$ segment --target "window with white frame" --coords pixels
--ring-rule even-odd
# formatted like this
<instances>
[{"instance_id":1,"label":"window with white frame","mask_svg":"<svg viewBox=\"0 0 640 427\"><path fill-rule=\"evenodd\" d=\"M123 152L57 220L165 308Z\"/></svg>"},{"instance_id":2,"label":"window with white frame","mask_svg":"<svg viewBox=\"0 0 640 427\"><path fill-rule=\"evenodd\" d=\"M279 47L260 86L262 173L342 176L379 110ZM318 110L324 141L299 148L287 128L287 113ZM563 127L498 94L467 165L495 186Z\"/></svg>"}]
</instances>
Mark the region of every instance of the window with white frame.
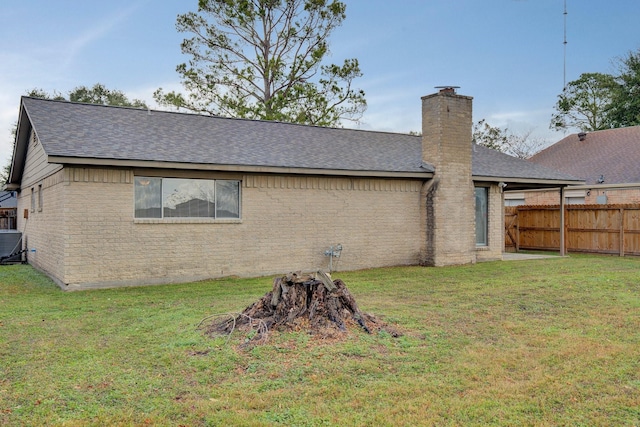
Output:
<instances>
[{"instance_id":1,"label":"window with white frame","mask_svg":"<svg viewBox=\"0 0 640 427\"><path fill-rule=\"evenodd\" d=\"M585 204L585 198L584 196L582 197L566 197L565 199L565 203L568 204Z\"/></svg>"},{"instance_id":2,"label":"window with white frame","mask_svg":"<svg viewBox=\"0 0 640 427\"><path fill-rule=\"evenodd\" d=\"M516 206L525 205L525 200L524 198L520 199L509 199L505 198L504 203L505 206Z\"/></svg>"},{"instance_id":3,"label":"window with white frame","mask_svg":"<svg viewBox=\"0 0 640 427\"><path fill-rule=\"evenodd\" d=\"M571 190L567 189L564 193L565 197L565 204L585 204L586 194L586 190Z\"/></svg>"},{"instance_id":4,"label":"window with white frame","mask_svg":"<svg viewBox=\"0 0 640 427\"><path fill-rule=\"evenodd\" d=\"M508 191L504 193L504 206L517 206L526 204L525 196L525 192L518 192Z\"/></svg>"},{"instance_id":5,"label":"window with white frame","mask_svg":"<svg viewBox=\"0 0 640 427\"><path fill-rule=\"evenodd\" d=\"M214 219L231 218L240 218L240 180L217 180L178 178L167 178L135 176L135 218L210 218Z\"/></svg>"},{"instance_id":6,"label":"window with white frame","mask_svg":"<svg viewBox=\"0 0 640 427\"><path fill-rule=\"evenodd\" d=\"M476 245L479 246L488 246L488 187L475 187L475 201Z\"/></svg>"}]
</instances>

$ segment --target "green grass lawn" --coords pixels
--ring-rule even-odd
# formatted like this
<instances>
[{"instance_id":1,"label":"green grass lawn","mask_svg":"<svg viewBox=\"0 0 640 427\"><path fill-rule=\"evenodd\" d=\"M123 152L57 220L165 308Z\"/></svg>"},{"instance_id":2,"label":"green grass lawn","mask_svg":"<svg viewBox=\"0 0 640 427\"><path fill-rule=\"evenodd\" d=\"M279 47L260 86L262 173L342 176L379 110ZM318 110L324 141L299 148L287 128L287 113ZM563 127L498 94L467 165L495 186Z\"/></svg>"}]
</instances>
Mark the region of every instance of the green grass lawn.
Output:
<instances>
[{"instance_id":1,"label":"green grass lawn","mask_svg":"<svg viewBox=\"0 0 640 427\"><path fill-rule=\"evenodd\" d=\"M219 426L315 426L524 425L547 426L640 425L640 259L575 255L560 259L483 263L471 266L436 268L392 268L333 274L344 280L363 311L377 315L405 332L402 337L353 331L343 340L322 340L301 332L272 334L267 344L240 350L244 336L210 339L195 327L201 319L212 314L240 311L271 289L271 278L219 280L186 284L65 293L27 265L0 266L0 425Z\"/></svg>"}]
</instances>

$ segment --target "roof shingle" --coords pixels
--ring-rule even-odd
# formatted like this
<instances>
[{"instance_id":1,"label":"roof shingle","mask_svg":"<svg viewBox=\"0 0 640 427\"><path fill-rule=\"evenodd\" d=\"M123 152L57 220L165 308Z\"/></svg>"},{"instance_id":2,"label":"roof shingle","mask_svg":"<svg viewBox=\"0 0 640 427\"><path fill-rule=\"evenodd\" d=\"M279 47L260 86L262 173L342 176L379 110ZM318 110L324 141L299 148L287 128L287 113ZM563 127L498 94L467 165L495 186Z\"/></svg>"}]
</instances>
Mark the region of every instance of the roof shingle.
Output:
<instances>
[{"instance_id":1,"label":"roof shingle","mask_svg":"<svg viewBox=\"0 0 640 427\"><path fill-rule=\"evenodd\" d=\"M602 176L605 184L640 183L640 126L620 128L590 132L582 142L577 134L571 134L554 144L531 157L530 161L536 164L555 169L583 179L586 184L599 184L598 180Z\"/></svg>"},{"instance_id":2,"label":"roof shingle","mask_svg":"<svg viewBox=\"0 0 640 427\"><path fill-rule=\"evenodd\" d=\"M249 166L259 166L393 172L433 172L433 167L422 164L419 139L410 135L308 126L275 122L235 119L180 113L23 98L23 103L46 153L51 156L78 157L106 159Z\"/></svg>"},{"instance_id":3,"label":"roof shingle","mask_svg":"<svg viewBox=\"0 0 640 427\"><path fill-rule=\"evenodd\" d=\"M422 162L422 137L395 133L317 127L276 122L226 118L171 112L46 100L24 97L22 103L44 149L48 156L116 160L127 160L192 164L276 167L347 171L430 173L434 171L433 165ZM542 167L481 146L473 145L473 175L483 177L558 180L576 180L573 176Z\"/></svg>"}]
</instances>

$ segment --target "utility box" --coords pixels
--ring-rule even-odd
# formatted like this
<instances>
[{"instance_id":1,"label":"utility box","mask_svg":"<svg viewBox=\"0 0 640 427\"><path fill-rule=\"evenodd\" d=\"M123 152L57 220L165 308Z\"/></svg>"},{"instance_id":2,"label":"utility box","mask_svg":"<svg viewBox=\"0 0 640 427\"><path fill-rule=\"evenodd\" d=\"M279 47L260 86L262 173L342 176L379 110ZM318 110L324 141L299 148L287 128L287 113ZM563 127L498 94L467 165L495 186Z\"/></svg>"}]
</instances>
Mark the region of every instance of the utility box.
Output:
<instances>
[{"instance_id":1,"label":"utility box","mask_svg":"<svg viewBox=\"0 0 640 427\"><path fill-rule=\"evenodd\" d=\"M15 262L22 262L22 254L12 255L21 251L22 247L22 232L13 230L0 231L0 263Z\"/></svg>"}]
</instances>

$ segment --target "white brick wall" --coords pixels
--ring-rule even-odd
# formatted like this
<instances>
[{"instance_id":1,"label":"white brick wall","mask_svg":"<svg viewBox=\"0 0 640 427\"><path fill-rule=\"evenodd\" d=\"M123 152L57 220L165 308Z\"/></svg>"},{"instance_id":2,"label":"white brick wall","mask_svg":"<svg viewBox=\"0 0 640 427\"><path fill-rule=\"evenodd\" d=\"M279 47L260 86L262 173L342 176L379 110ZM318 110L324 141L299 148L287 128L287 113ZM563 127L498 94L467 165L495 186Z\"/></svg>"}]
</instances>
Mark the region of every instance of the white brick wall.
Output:
<instances>
[{"instance_id":1,"label":"white brick wall","mask_svg":"<svg viewBox=\"0 0 640 427\"><path fill-rule=\"evenodd\" d=\"M26 256L30 263L55 278L64 277L64 246L67 239L66 226L63 220L64 216L63 175L61 170L52 175L39 181L35 181L31 186L23 188L19 195L18 202L18 221L17 226L19 231L23 232L23 248L31 249ZM36 195L36 208L31 211L31 187ZM41 210L38 205L37 194L39 185L41 185L42 197L42 203ZM28 213L28 219L23 218L25 209Z\"/></svg>"}]
</instances>

